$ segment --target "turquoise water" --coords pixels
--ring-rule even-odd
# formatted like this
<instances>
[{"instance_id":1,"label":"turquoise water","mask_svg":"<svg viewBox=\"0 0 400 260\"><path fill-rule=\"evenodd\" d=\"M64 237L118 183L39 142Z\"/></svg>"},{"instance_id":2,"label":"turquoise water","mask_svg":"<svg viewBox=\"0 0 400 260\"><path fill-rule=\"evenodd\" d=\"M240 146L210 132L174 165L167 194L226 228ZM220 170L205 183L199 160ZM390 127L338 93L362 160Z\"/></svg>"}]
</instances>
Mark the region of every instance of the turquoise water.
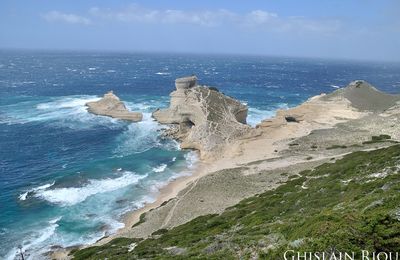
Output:
<instances>
[{"instance_id":1,"label":"turquoise water","mask_svg":"<svg viewBox=\"0 0 400 260\"><path fill-rule=\"evenodd\" d=\"M164 54L104 53L5 51L0 51L0 258L14 258L19 245L31 259L41 259L41 254L54 246L68 246L91 243L123 226L121 216L130 210L142 207L144 203L153 201L161 187L173 179L193 172L197 159L196 153L192 151L181 151L177 143L171 140L164 140L159 137L161 126L151 119L151 112L157 108L168 106L169 94L174 88L174 78L195 73L199 78L201 83L218 87L221 91L240 100L249 106L248 124L254 125L262 119L273 116L276 109L294 106L314 95L331 91L355 79L365 79L380 89L393 93L400 93L400 65L391 63L370 63L282 58L231 56L208 56ZM138 124L88 114L83 104L99 97L110 89L123 99L131 110L144 112L144 120Z\"/></svg>"}]
</instances>

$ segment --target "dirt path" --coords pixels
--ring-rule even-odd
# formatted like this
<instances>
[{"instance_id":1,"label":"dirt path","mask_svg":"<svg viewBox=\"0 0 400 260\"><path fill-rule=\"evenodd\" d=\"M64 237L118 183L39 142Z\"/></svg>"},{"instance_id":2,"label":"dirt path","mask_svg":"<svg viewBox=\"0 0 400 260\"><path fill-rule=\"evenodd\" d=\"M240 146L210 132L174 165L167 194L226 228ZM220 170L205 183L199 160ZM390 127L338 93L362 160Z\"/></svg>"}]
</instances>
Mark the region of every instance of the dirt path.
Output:
<instances>
[{"instance_id":1,"label":"dirt path","mask_svg":"<svg viewBox=\"0 0 400 260\"><path fill-rule=\"evenodd\" d=\"M162 226L161 224L161 228L165 228L170 221L173 216L174 213L176 208L181 200L184 199L185 196L190 193L195 186L196 186L199 179L199 178L195 180L194 180L189 189L181 196L177 196L177 200L174 205L168 213L168 214L164 220Z\"/></svg>"}]
</instances>

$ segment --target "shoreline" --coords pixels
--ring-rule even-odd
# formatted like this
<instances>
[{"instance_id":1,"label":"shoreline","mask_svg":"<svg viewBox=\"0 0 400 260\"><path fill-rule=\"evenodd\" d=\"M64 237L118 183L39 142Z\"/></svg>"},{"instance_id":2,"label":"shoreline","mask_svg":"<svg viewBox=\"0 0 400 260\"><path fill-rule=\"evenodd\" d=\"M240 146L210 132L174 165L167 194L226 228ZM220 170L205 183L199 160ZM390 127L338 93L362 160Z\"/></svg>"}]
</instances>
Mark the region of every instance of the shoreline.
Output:
<instances>
[{"instance_id":1,"label":"shoreline","mask_svg":"<svg viewBox=\"0 0 400 260\"><path fill-rule=\"evenodd\" d=\"M247 135L243 136L231 143L225 144L221 153L212 157L207 156L202 158L201 151L196 150L199 156L199 160L193 173L189 176L182 176L169 183L160 189L156 197L154 202L146 204L141 208L133 211L127 212L123 218L125 226L112 235L101 239L91 246L101 245L108 242L114 238L123 236L129 232L134 224L139 223L141 215L159 207L165 202L177 197L177 195L192 183L206 176L221 170L231 169L257 161L271 159L278 159L276 163L270 163L265 168L274 169L293 164L300 163L297 161L290 161L289 157L285 156L280 156L276 151L284 151L290 147L289 143L296 139L307 136L314 130L320 129L333 128L336 124L363 117L367 114L350 107L348 101L336 97L333 101L321 101L325 95L312 96L306 101L293 108L285 110L277 110L274 117L265 119L259 123L259 127L251 128ZM290 115L293 113L305 115L301 121L293 124L287 123L281 123L286 114ZM334 117L338 112L343 117L339 119ZM300 162L306 162L307 160L303 158ZM312 119L306 118L312 114Z\"/></svg>"},{"instance_id":2,"label":"shoreline","mask_svg":"<svg viewBox=\"0 0 400 260\"><path fill-rule=\"evenodd\" d=\"M155 201L150 203L145 203L143 207L133 210L127 212L123 215L121 220L125 226L119 229L114 233L110 235L106 235L100 238L95 242L90 244L84 245L83 244L74 246L69 248L59 248L55 250L51 250L49 253L51 259L71 259L69 254L74 248L81 249L93 246L100 246L107 243L113 239L124 236L122 235L131 229L133 225L139 222L141 214L148 212L161 206L165 202L174 198L192 182L212 172L208 170L208 165L211 163L199 158L195 165L194 169L190 175L185 175L178 177L172 181L161 187L155 197ZM195 152L199 154L199 151Z\"/></svg>"},{"instance_id":3,"label":"shoreline","mask_svg":"<svg viewBox=\"0 0 400 260\"><path fill-rule=\"evenodd\" d=\"M206 175L211 173L208 169L209 162L200 159L196 163L195 167L191 175L177 177L176 179L168 183L164 186L160 188L155 198L155 201L150 203L145 203L143 207L127 212L122 216L122 221L125 225L124 227L118 230L113 234L109 236L105 236L89 246L94 246L101 245L108 242L113 239L120 236L132 228L132 226L139 222L142 214L157 208L162 204L167 201L174 198L192 182Z\"/></svg>"},{"instance_id":4,"label":"shoreline","mask_svg":"<svg viewBox=\"0 0 400 260\"><path fill-rule=\"evenodd\" d=\"M159 189L154 202L145 204L142 208L127 212L123 217L124 227L118 230L114 234L102 238L93 244L82 246L82 248L103 245L118 237L149 237L155 230L172 227L178 222L183 223L195 217L205 213L214 214L219 212L252 194L274 188L287 178L279 174L279 169L294 167L294 171L300 169L302 164L314 164L342 156L347 152L370 149L357 144L366 142L371 136L381 134L382 125L389 124L384 116L392 116L391 114L383 115L376 112L360 110L353 106L352 102L341 95L334 95L328 96L322 94L310 98L305 102L296 107L285 110L278 110L276 116L262 121L256 128L252 128L248 135L225 144L224 149L213 157L199 158L191 175L179 177ZM236 180L238 186L232 186L236 194L226 193L226 185L229 185L228 179L215 179L213 173L223 170L234 172L234 168L242 168L241 173L229 181L231 185ZM159 216L151 222L147 218L143 225L158 225L152 226L152 231L146 230L132 233L132 226L140 221L140 216L144 213L152 212L148 215L163 214ZM267 173L259 183L257 190L245 192L243 184L238 177L257 179L261 172ZM62 257L58 252L53 252L52 257L58 259L70 259L68 249L64 249ZM387 126L387 131L396 141L400 136L393 129ZM348 129L342 125L349 123L357 131L352 131L352 137L348 139ZM179 215L175 210L180 207L182 219L171 224L170 220ZM346 145L342 149L331 149L338 147L338 143L347 141ZM296 117L295 122L287 121L285 117ZM199 201L206 205L207 210L201 209ZM210 187L209 183L215 186L213 191ZM179 193L189 187L184 194ZM177 201L168 202L176 197ZM347 144L355 142L351 147ZM248 187L253 187L251 182Z\"/></svg>"},{"instance_id":5,"label":"shoreline","mask_svg":"<svg viewBox=\"0 0 400 260\"><path fill-rule=\"evenodd\" d=\"M182 191L192 183L219 170L224 170L241 166L242 165L256 161L277 158L276 150L280 151L287 148L291 138L288 138L288 132L292 137L299 138L305 136L313 130L320 128L313 125L306 124L302 125L282 126L269 129L270 136L265 136L263 131L257 133L257 128L252 128L252 136L238 140L229 146L225 146L223 152L219 157L211 159L209 158L201 158L200 151L194 150L197 154L199 159L191 175L179 177L160 188L154 202L144 204L142 208L126 212L121 219L125 226L119 229L114 233L110 235L106 235L99 239L94 243L86 245L79 245L75 247L81 249L86 247L99 246L106 244L115 238L122 237L132 229L132 226L139 222L142 214L147 213L160 207L163 203L175 198ZM73 248L63 248L49 253L53 259L71 259L69 254ZM262 151L257 148L253 148L253 143L262 143L264 147ZM277 116L263 120L277 120ZM280 165L273 165L272 168L279 168ZM315 96L310 99L312 99L319 96Z\"/></svg>"}]
</instances>

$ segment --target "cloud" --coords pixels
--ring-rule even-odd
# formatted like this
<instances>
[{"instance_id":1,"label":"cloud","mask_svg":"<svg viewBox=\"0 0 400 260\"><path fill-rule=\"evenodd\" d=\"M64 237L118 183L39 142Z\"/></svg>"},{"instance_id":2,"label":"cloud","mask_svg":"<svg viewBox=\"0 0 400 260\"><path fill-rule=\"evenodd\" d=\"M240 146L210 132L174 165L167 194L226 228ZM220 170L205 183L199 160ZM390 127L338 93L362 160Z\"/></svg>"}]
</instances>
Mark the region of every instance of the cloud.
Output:
<instances>
[{"instance_id":1,"label":"cloud","mask_svg":"<svg viewBox=\"0 0 400 260\"><path fill-rule=\"evenodd\" d=\"M189 11L173 9L150 9L135 5L129 5L128 7L121 10L102 9L97 7L90 8L89 13L93 16L99 18L124 22L147 23L176 24L190 24L204 26L217 26L231 19L236 15L224 9L213 11Z\"/></svg>"},{"instance_id":2,"label":"cloud","mask_svg":"<svg viewBox=\"0 0 400 260\"><path fill-rule=\"evenodd\" d=\"M79 24L88 25L92 23L92 21L88 18L74 14L68 14L57 11L51 11L41 16L47 21L50 22L62 22L72 24Z\"/></svg>"},{"instance_id":3,"label":"cloud","mask_svg":"<svg viewBox=\"0 0 400 260\"><path fill-rule=\"evenodd\" d=\"M300 16L282 17L277 14L261 10L254 10L244 15L241 20L240 24L246 28L260 29L277 32L293 32L302 33L306 32L326 34L331 34L339 30L342 26L342 22L336 19L312 19Z\"/></svg>"},{"instance_id":4,"label":"cloud","mask_svg":"<svg viewBox=\"0 0 400 260\"><path fill-rule=\"evenodd\" d=\"M56 11L52 11L42 16L48 21L53 22L64 22L74 24L82 24L86 25L101 21L143 24L168 24L172 25L181 24L193 25L207 27L231 26L248 30L254 30L276 32L283 33L287 32L302 33L318 33L326 35L332 34L341 29L342 24L339 20L322 18L314 19L299 16L293 17L282 17L276 13L263 10L255 10L242 14L224 9L212 10L201 10L157 9L146 8L136 4L132 4L120 9L114 9L94 7L90 8L87 15L89 18L74 14L68 14Z\"/></svg>"},{"instance_id":5,"label":"cloud","mask_svg":"<svg viewBox=\"0 0 400 260\"><path fill-rule=\"evenodd\" d=\"M313 19L302 17L281 17L276 13L263 10L255 10L242 14L233 12L225 9L194 11L171 9L152 9L146 8L133 4L122 9L116 10L94 7L89 10L89 14L93 17L99 19L122 22L133 23L168 24L188 24L201 26L212 27L227 25L248 29L265 30L277 32L286 32L291 31L300 33L303 32L310 32L328 34L332 33L340 29L342 25L339 20L329 19Z\"/></svg>"}]
</instances>

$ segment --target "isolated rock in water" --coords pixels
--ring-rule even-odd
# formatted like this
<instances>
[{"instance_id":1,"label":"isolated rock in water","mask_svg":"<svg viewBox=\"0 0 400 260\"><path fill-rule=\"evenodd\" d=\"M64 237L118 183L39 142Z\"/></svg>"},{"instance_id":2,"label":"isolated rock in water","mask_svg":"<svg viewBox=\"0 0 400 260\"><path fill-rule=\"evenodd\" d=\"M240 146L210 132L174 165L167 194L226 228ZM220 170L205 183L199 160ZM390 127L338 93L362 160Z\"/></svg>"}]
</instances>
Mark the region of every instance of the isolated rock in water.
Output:
<instances>
[{"instance_id":1,"label":"isolated rock in water","mask_svg":"<svg viewBox=\"0 0 400 260\"><path fill-rule=\"evenodd\" d=\"M246 123L246 119L248 110L246 106L242 104L238 101L221 93L214 88L197 85L197 79L194 75L189 77L179 78L175 81L176 90L171 93L170 107L166 109L158 110L153 113L153 117L159 122L165 124L175 124L176 126L171 132L171 136L182 141L181 147L186 148L199 149L203 158L212 154L215 155L220 148L248 132L250 128Z\"/></svg>"},{"instance_id":2,"label":"isolated rock in water","mask_svg":"<svg viewBox=\"0 0 400 260\"><path fill-rule=\"evenodd\" d=\"M132 112L128 110L122 101L111 91L102 96L104 97L98 101L85 103L89 112L94 114L99 115L107 116L119 119L127 120L135 122L141 121L143 117L142 113L138 112Z\"/></svg>"}]
</instances>

